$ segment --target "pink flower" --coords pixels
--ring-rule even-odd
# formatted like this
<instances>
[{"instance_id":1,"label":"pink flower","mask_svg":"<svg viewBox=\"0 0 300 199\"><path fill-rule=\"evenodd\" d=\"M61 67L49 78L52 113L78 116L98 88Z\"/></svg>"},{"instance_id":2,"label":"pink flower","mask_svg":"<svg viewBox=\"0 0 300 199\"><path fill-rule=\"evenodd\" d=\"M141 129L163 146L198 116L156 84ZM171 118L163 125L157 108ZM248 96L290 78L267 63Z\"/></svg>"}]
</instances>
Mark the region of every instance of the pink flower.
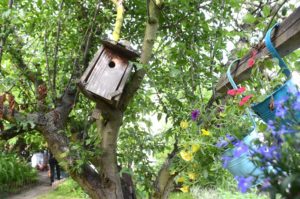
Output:
<instances>
[{"instance_id":1,"label":"pink flower","mask_svg":"<svg viewBox=\"0 0 300 199\"><path fill-rule=\"evenodd\" d=\"M244 97L243 97L239 103L239 106L242 106L249 101L250 98L254 96L252 95L248 95Z\"/></svg>"},{"instance_id":2,"label":"pink flower","mask_svg":"<svg viewBox=\"0 0 300 199\"><path fill-rule=\"evenodd\" d=\"M245 87L241 87L237 89L236 92L238 94L240 94L246 91L246 88Z\"/></svg>"},{"instance_id":3,"label":"pink flower","mask_svg":"<svg viewBox=\"0 0 300 199\"><path fill-rule=\"evenodd\" d=\"M249 68L253 66L255 64L255 60L252 56L248 61L247 65L248 65Z\"/></svg>"},{"instance_id":4,"label":"pink flower","mask_svg":"<svg viewBox=\"0 0 300 199\"><path fill-rule=\"evenodd\" d=\"M235 89L231 89L227 91L227 94L233 96L234 96L238 93L237 92Z\"/></svg>"}]
</instances>

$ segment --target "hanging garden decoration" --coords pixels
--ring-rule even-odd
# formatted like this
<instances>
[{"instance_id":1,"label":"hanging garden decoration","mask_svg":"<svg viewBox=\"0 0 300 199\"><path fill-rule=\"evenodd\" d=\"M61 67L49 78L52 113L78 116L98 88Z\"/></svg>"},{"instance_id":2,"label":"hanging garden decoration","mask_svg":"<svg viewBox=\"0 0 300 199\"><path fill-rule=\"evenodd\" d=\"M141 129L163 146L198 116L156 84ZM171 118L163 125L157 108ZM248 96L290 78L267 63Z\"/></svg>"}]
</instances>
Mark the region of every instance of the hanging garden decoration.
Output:
<instances>
[{"instance_id":1,"label":"hanging garden decoration","mask_svg":"<svg viewBox=\"0 0 300 199\"><path fill-rule=\"evenodd\" d=\"M121 0L117 1L114 1L117 9L117 13L115 27L113 33L113 37L114 41L108 40L103 40L102 45L92 60L80 79L79 84L78 84L83 93L93 101L103 100L115 106L119 103L123 90L132 70L133 65L130 61L135 59L140 55L132 49L129 43L125 44L118 42L120 38L120 32L122 25L124 16L124 8Z\"/></svg>"},{"instance_id":2,"label":"hanging garden decoration","mask_svg":"<svg viewBox=\"0 0 300 199\"><path fill-rule=\"evenodd\" d=\"M230 148L225 151L222 157L223 163L223 167L227 168L237 179L239 182L244 180L248 180L250 185L256 184L261 182L263 178L263 174L262 170L258 167L254 163L251 159L250 151L256 147L253 142L257 139L258 135L256 129L256 124L250 111L247 107L246 109L247 115L243 117L249 118L252 123L252 129L249 129L249 134L240 141L235 139L236 138L230 135L225 136L227 141L221 140L217 145L219 148L227 146L229 142L233 144L234 148ZM239 60L235 60L229 67L227 71L227 77L233 88L233 89L229 90L228 94L232 96L243 93L246 89L243 87L238 88L233 79L230 72L231 66ZM248 102L248 100L253 96L249 95L242 98L239 104L241 106Z\"/></svg>"},{"instance_id":3,"label":"hanging garden decoration","mask_svg":"<svg viewBox=\"0 0 300 199\"><path fill-rule=\"evenodd\" d=\"M269 96L263 101L252 106L252 110L266 123L270 122L274 122L276 118L285 126L287 130L286 133L292 133L293 126L300 123L300 102L298 97L299 93L298 89L296 85L291 78L291 72L286 64L280 56L275 48L272 43L271 39L271 35L273 28L280 26L277 24L271 28L267 33L265 39L265 44L271 55L276 59L278 59L280 68L281 68L283 74L286 76L287 80L284 84L277 89Z\"/></svg>"}]
</instances>

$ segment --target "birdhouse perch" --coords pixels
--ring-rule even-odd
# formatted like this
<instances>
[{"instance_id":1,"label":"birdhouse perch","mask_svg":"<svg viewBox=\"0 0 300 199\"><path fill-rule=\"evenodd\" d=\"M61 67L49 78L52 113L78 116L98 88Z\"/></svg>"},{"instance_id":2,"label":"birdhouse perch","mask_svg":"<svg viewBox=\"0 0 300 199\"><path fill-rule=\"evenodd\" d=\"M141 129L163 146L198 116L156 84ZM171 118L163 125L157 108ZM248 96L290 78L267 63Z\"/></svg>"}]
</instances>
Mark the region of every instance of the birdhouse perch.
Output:
<instances>
[{"instance_id":1,"label":"birdhouse perch","mask_svg":"<svg viewBox=\"0 0 300 199\"><path fill-rule=\"evenodd\" d=\"M94 101L100 100L104 100L112 104L118 104L125 85L127 80L130 76L133 65L128 61L136 59L139 55L130 48L129 45L125 46L119 43L115 44L106 40L101 43L103 44L95 55L94 57L80 79L79 83L79 87L85 95Z\"/></svg>"}]
</instances>

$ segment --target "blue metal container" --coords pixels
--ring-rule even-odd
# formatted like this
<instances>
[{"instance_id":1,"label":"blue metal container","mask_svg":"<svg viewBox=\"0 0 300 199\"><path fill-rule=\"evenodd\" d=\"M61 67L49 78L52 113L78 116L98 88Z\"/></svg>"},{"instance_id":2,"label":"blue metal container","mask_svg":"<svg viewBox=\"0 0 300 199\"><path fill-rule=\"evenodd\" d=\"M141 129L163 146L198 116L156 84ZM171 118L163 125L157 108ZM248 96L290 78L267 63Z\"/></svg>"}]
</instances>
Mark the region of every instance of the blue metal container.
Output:
<instances>
[{"instance_id":1,"label":"blue metal container","mask_svg":"<svg viewBox=\"0 0 300 199\"><path fill-rule=\"evenodd\" d=\"M232 158L228 163L226 169L228 169L231 174L235 176L240 176L247 177L252 176L256 178L257 178L256 183L257 184L261 182L263 178L263 171L259 168L251 161L250 152L246 152L240 156L239 157L233 157L234 156L233 155L235 148L233 148L225 151L224 156L232 157ZM257 133L254 129L254 131L243 139L243 142L251 148L254 148L253 140L257 137Z\"/></svg>"},{"instance_id":2,"label":"blue metal container","mask_svg":"<svg viewBox=\"0 0 300 199\"><path fill-rule=\"evenodd\" d=\"M252 109L263 121L267 123L270 120L274 121L276 119L275 115L275 111L276 107L273 108L272 104L276 104L282 100L286 98L290 98L291 97L291 93L296 93L298 90L297 86L295 85L291 79L291 73L286 64L280 56L275 48L272 43L271 38L272 28L280 26L277 24L271 28L267 33L265 39L265 43L267 48L273 57L278 59L279 63L279 65L281 68L283 73L284 73L288 80L281 86L277 89L269 96L263 101L259 103L252 105ZM291 126L294 122L299 123L300 121L300 112L297 112L293 114L292 115L290 111L286 116L286 117L280 120L281 125L282 124L290 124L285 126Z\"/></svg>"},{"instance_id":3,"label":"blue metal container","mask_svg":"<svg viewBox=\"0 0 300 199\"><path fill-rule=\"evenodd\" d=\"M281 87L276 90L263 101L259 103L252 105L252 109L263 121L267 123L270 120L274 121L276 119L275 114L275 109L276 107L272 109L270 106L271 102L276 104L278 102L291 95L291 90L297 90L297 88L293 82L292 80L287 80ZM292 122L296 120L299 124L300 120L300 112L295 112L293 119L292 116L288 114L285 118L280 120L281 124L289 124L294 123Z\"/></svg>"}]
</instances>

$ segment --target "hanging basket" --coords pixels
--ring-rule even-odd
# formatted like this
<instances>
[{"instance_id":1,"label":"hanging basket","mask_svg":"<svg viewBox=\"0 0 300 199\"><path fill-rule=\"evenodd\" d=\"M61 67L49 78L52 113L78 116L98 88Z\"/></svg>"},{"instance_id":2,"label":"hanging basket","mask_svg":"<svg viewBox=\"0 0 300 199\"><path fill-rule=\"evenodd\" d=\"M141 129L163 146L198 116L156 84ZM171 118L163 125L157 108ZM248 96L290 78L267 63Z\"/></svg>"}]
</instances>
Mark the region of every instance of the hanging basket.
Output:
<instances>
[{"instance_id":1,"label":"hanging basket","mask_svg":"<svg viewBox=\"0 0 300 199\"><path fill-rule=\"evenodd\" d=\"M228 161L228 163L226 167L232 175L241 177L249 177L251 176L256 178L256 184L258 184L262 181L263 177L263 172L260 168L255 165L251 158L250 152L248 151L242 154L238 157L233 157L234 152L237 148L233 148L226 150L224 154L223 155L228 157L232 157L232 159ZM254 130L247 136L243 139L243 142L250 148L254 148L253 140L255 140L257 136L257 134L256 130Z\"/></svg>"},{"instance_id":2,"label":"hanging basket","mask_svg":"<svg viewBox=\"0 0 300 199\"><path fill-rule=\"evenodd\" d=\"M273 28L279 26L277 24L271 28L267 33L265 39L265 43L267 48L273 57L279 59L279 65L287 78L287 81L263 101L259 103L252 105L252 109L263 121L267 123L271 120L271 121L275 121L276 117L276 109L273 105L279 104L283 100L287 100L291 99L293 93L298 92L298 88L291 78L291 73L286 64L280 56L274 47L271 41L271 33ZM295 123L300 123L300 112L292 112L288 110L288 112L285 117L280 120L278 124L283 125L289 126Z\"/></svg>"},{"instance_id":3,"label":"hanging basket","mask_svg":"<svg viewBox=\"0 0 300 199\"><path fill-rule=\"evenodd\" d=\"M234 157L234 151L236 150L236 146L235 148L228 149L224 152L223 156L229 157L230 159L226 167L229 171L231 173L235 176L243 177L247 177L251 176L256 178L256 180L254 184L258 184L262 182L263 176L263 171L258 167L257 167L251 159L251 155L249 151L249 150L238 157ZM243 138L243 143L247 145L250 149L255 149L255 145L254 145L253 141L257 138L258 134L256 130L256 124L252 115L249 109L247 107L246 111L249 118L252 122L253 128L247 136ZM239 60L234 60L228 68L227 72L227 76L230 83L234 89L238 89L238 88L231 75L231 68L234 63L238 61Z\"/></svg>"}]
</instances>

